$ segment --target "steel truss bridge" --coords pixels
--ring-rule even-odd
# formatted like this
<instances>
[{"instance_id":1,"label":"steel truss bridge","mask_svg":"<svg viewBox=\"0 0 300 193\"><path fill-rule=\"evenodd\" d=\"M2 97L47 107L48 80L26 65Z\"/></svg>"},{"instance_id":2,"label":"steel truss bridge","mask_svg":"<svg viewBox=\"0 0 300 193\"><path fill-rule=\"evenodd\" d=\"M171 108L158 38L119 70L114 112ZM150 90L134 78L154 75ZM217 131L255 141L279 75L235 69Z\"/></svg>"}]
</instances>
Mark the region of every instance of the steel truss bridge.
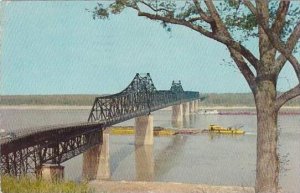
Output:
<instances>
[{"instance_id":1,"label":"steel truss bridge","mask_svg":"<svg viewBox=\"0 0 300 193\"><path fill-rule=\"evenodd\" d=\"M143 75L137 73L131 83L122 91L116 94L96 97L87 122L62 125L58 125L33 128L29 128L24 132L17 133L14 139L3 139L0 141L1 147L1 175L7 174L17 176L30 173L36 175L38 170L44 164L60 164L84 152L95 145L102 143L102 134L104 129L112 125L140 116L147 115L154 111L167 107L199 99L199 92L184 91L180 82L173 81L170 90L157 90L153 83L149 73Z\"/></svg>"}]
</instances>

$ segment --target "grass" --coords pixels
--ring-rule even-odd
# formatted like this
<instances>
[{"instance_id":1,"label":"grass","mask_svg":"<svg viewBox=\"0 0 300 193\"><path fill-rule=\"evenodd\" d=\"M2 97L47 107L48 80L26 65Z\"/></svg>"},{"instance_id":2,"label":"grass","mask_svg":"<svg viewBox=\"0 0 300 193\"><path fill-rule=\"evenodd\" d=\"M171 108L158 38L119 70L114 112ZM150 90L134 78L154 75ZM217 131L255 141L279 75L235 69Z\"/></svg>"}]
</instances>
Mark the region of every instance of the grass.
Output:
<instances>
[{"instance_id":1,"label":"grass","mask_svg":"<svg viewBox=\"0 0 300 193\"><path fill-rule=\"evenodd\" d=\"M7 176L2 176L1 179L1 188L3 193L93 193L94 191L90 188L86 182L83 182L79 183L66 181L56 182L51 182L39 179L39 180L27 177L23 177L19 178Z\"/></svg>"}]
</instances>

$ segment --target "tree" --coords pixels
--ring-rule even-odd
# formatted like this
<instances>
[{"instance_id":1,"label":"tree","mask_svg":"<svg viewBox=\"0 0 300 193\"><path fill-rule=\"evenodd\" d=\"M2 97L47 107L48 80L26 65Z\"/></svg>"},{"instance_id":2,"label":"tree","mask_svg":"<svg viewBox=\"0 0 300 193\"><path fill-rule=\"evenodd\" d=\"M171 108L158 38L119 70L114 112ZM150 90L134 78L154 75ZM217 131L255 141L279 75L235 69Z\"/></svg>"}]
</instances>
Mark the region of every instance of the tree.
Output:
<instances>
[{"instance_id":1,"label":"tree","mask_svg":"<svg viewBox=\"0 0 300 193\"><path fill-rule=\"evenodd\" d=\"M117 14L128 8L136 10L138 15L153 20L160 21L167 30L170 30L170 24L180 25L191 29L226 46L232 59L246 80L253 94L255 100L257 113L257 151L256 180L255 189L256 193L270 193L278 192L279 160L277 152L278 131L277 122L278 112L285 103L293 98L300 95L300 84L283 93L279 94L276 87L279 74L283 67L288 64L291 64L300 83L300 66L299 62L295 56L300 36L300 11L298 2L282 1L255 0L226 0L222 1L204 0L189 0L185 1L161 0L115 0L105 7L100 3L92 10L94 19L97 18L103 19L108 18L110 14ZM247 42L257 39L259 51L258 57L246 47Z\"/></svg>"}]
</instances>

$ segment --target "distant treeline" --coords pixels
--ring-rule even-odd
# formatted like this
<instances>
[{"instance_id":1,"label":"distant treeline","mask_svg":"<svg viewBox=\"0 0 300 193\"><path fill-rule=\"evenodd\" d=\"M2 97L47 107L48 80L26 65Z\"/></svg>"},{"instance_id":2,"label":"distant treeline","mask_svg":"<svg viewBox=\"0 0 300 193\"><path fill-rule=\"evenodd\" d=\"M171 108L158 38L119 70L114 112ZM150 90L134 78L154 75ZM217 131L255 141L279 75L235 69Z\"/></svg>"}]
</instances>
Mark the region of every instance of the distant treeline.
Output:
<instances>
[{"instance_id":1,"label":"distant treeline","mask_svg":"<svg viewBox=\"0 0 300 193\"><path fill-rule=\"evenodd\" d=\"M209 94L203 94L203 96L207 97L202 102L203 105L206 106L249 106L254 107L255 105L254 97L253 97L252 93L227 93L221 94L211 93ZM285 104L285 106L300 106L300 97L298 97L294 99Z\"/></svg>"},{"instance_id":2,"label":"distant treeline","mask_svg":"<svg viewBox=\"0 0 300 193\"><path fill-rule=\"evenodd\" d=\"M60 105L81 106L91 106L94 100L97 95L6 95L1 97L0 104L3 105ZM211 93L209 94L201 94L206 97L204 101L202 101L202 106L254 106L254 101L252 93L229 93L221 94ZM292 106L300 106L300 97L294 99L285 105Z\"/></svg>"},{"instance_id":3,"label":"distant treeline","mask_svg":"<svg viewBox=\"0 0 300 193\"><path fill-rule=\"evenodd\" d=\"M93 103L96 96L97 95L4 95L6 96L1 96L0 104L3 105L61 105L80 106L91 106Z\"/></svg>"}]
</instances>

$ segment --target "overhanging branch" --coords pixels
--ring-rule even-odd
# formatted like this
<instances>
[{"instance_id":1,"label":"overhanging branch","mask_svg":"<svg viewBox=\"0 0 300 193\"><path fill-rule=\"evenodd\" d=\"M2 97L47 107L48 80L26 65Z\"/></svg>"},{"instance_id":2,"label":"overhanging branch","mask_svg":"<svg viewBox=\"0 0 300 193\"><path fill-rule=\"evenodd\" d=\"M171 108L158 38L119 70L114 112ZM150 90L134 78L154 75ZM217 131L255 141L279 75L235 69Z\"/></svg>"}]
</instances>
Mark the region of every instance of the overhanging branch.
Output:
<instances>
[{"instance_id":1,"label":"overhanging branch","mask_svg":"<svg viewBox=\"0 0 300 193\"><path fill-rule=\"evenodd\" d=\"M211 14L211 16L215 22L213 23L216 23L217 33L217 40L225 45L234 49L240 53L243 57L247 59L252 66L257 70L257 66L259 65L259 61L246 47L239 43L234 40L231 36L229 32L221 18L212 0L206 0L204 1L208 9Z\"/></svg>"},{"instance_id":2,"label":"overhanging branch","mask_svg":"<svg viewBox=\"0 0 300 193\"><path fill-rule=\"evenodd\" d=\"M300 84L297 85L297 86L282 94L278 97L277 98L276 103L276 107L277 111L288 101L298 96L300 96Z\"/></svg>"},{"instance_id":3,"label":"overhanging branch","mask_svg":"<svg viewBox=\"0 0 300 193\"><path fill-rule=\"evenodd\" d=\"M246 80L253 93L256 93L257 86L256 85L255 76L247 64L244 60L241 54L234 49L229 47L228 48L230 52L231 56L237 65L241 73L242 73Z\"/></svg>"},{"instance_id":4,"label":"overhanging branch","mask_svg":"<svg viewBox=\"0 0 300 193\"><path fill-rule=\"evenodd\" d=\"M143 16L153 20L157 20L162 21L173 24L182 25L201 33L202 34L213 39L215 39L215 38L211 32L199 26L193 24L185 20L181 19L177 19L173 17L169 17L165 16L157 15L152 14L140 11L138 11L138 16Z\"/></svg>"}]
</instances>

